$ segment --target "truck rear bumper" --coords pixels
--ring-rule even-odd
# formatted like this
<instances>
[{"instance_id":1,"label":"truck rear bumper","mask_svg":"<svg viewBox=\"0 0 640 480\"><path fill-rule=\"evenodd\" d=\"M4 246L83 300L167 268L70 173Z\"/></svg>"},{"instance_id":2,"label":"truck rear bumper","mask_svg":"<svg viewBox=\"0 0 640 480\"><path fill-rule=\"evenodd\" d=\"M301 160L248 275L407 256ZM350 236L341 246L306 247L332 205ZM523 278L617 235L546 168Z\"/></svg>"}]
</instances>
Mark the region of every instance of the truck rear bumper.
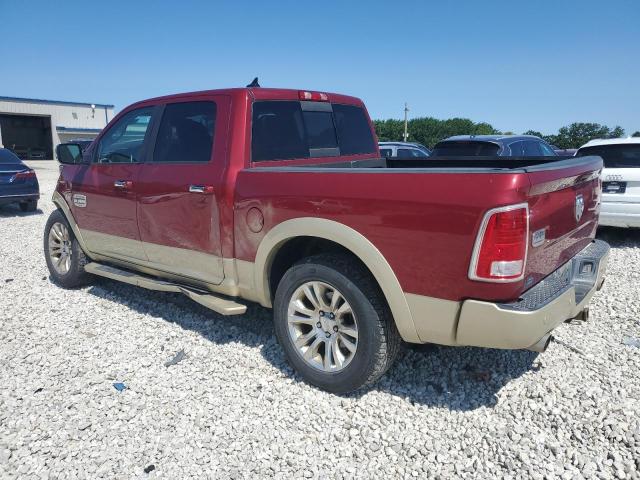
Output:
<instances>
[{"instance_id":1,"label":"truck rear bumper","mask_svg":"<svg viewBox=\"0 0 640 480\"><path fill-rule=\"evenodd\" d=\"M595 239L592 243L560 268L523 294L516 302L500 304L475 300L465 300L462 305L456 335L456 343L464 345L506 349L521 349L533 346L560 324L577 316L586 306L595 292L603 285L609 250L608 243Z\"/></svg>"}]
</instances>

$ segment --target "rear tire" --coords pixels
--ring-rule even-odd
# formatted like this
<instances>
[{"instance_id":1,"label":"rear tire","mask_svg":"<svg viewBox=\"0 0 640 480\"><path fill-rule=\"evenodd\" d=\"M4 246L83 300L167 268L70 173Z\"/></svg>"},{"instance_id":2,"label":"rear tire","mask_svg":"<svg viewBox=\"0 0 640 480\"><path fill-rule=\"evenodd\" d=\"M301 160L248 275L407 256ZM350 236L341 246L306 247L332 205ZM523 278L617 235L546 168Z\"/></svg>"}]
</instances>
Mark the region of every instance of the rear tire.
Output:
<instances>
[{"instance_id":1,"label":"rear tire","mask_svg":"<svg viewBox=\"0 0 640 480\"><path fill-rule=\"evenodd\" d=\"M50 216L46 224L43 238L45 259L52 279L55 283L64 288L76 288L90 283L92 277L83 268L90 261L83 251L66 218L60 210L55 210Z\"/></svg>"},{"instance_id":2,"label":"rear tire","mask_svg":"<svg viewBox=\"0 0 640 480\"><path fill-rule=\"evenodd\" d=\"M383 295L370 273L357 262L345 255L333 254L323 254L304 259L289 269L284 275L277 288L274 305L274 321L276 334L289 362L305 381L330 392L345 393L359 389L375 382L388 370L398 355L402 342Z\"/></svg>"},{"instance_id":3,"label":"rear tire","mask_svg":"<svg viewBox=\"0 0 640 480\"><path fill-rule=\"evenodd\" d=\"M36 200L28 200L30 201L22 202L19 204L21 211L26 212L33 212L37 210L37 205L38 201Z\"/></svg>"}]
</instances>

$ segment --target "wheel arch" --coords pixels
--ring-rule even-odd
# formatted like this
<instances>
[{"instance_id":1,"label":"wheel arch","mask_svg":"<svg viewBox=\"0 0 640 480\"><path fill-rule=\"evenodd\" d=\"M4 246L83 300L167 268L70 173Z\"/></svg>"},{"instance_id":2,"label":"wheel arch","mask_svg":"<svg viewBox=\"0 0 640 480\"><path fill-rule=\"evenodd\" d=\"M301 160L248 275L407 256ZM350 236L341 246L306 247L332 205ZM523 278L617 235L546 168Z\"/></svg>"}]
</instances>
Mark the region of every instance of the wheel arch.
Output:
<instances>
[{"instance_id":1,"label":"wheel arch","mask_svg":"<svg viewBox=\"0 0 640 480\"><path fill-rule=\"evenodd\" d=\"M58 210L60 210L67 220L72 230L86 256L90 257L90 252L88 249L78 225L65 198L58 192L54 191L52 199Z\"/></svg>"},{"instance_id":2,"label":"wheel arch","mask_svg":"<svg viewBox=\"0 0 640 480\"><path fill-rule=\"evenodd\" d=\"M285 221L272 228L265 236L259 245L254 264L254 282L261 305L271 306L272 300L271 270L277 255L288 242L301 237L323 240L338 245L364 264L373 276L381 290L390 309L399 332L403 339L407 341L419 342L417 331L403 290L393 270L381 252L364 236L347 225L327 219L308 217L304 217Z\"/></svg>"}]
</instances>

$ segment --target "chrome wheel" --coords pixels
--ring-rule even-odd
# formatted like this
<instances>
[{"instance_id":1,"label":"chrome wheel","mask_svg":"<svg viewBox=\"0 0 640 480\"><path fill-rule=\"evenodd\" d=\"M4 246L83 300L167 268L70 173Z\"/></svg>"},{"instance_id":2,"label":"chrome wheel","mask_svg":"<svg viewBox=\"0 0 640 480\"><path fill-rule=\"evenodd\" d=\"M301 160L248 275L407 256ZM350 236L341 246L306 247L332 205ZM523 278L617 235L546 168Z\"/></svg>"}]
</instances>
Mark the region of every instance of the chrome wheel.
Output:
<instances>
[{"instance_id":1,"label":"chrome wheel","mask_svg":"<svg viewBox=\"0 0 640 480\"><path fill-rule=\"evenodd\" d=\"M345 368L352 360L357 350L358 342L358 328L355 315L351 307L342 294L335 288L327 283L315 281L305 283L295 290L289 302L287 322L289 335L300 356L312 367L327 372L336 372Z\"/></svg>"},{"instance_id":2,"label":"chrome wheel","mask_svg":"<svg viewBox=\"0 0 640 480\"><path fill-rule=\"evenodd\" d=\"M52 266L58 274L64 275L68 273L71 267L72 245L70 233L68 227L62 223L56 222L50 227L48 238L49 254Z\"/></svg>"}]
</instances>

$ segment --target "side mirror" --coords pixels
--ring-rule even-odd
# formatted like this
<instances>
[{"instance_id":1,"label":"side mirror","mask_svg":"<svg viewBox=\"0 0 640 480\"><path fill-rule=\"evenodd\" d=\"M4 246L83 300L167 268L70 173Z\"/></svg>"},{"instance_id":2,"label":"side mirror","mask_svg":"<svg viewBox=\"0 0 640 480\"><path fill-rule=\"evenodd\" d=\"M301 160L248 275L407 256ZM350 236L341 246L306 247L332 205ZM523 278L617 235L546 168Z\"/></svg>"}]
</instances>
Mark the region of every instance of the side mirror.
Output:
<instances>
[{"instance_id":1,"label":"side mirror","mask_svg":"<svg viewBox=\"0 0 640 480\"><path fill-rule=\"evenodd\" d=\"M83 158L82 149L81 145L73 143L66 143L60 144L56 147L56 155L59 162L63 164L78 164L83 163Z\"/></svg>"}]
</instances>

